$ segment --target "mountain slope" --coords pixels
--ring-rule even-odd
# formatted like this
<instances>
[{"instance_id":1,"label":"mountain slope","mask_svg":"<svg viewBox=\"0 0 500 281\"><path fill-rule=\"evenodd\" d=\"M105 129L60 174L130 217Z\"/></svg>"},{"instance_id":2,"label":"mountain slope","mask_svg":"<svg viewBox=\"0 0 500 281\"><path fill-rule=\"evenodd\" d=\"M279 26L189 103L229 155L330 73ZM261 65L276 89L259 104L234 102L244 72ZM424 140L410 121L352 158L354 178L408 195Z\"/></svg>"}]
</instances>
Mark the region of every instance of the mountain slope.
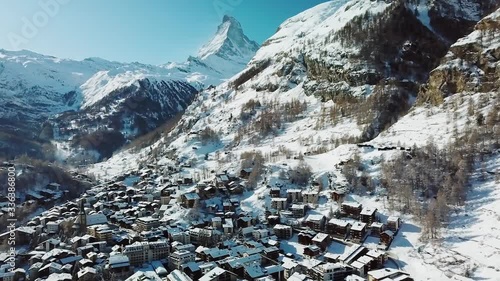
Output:
<instances>
[{"instance_id":1,"label":"mountain slope","mask_svg":"<svg viewBox=\"0 0 500 281\"><path fill-rule=\"evenodd\" d=\"M333 1L322 4L287 20L273 37L266 41L246 69L218 87L202 92L188 109L175 130L159 142L137 154L125 152L93 167L89 171L105 179L150 163L160 170L173 163L183 167L178 176L190 175L202 179L211 179L210 172L237 172L244 167L258 167L256 158L264 162L243 195L239 196L241 209L257 217L264 217L270 206L269 186L288 188L310 188L309 183L297 185L289 179L305 163L311 166L311 179L321 183L323 201L310 214L326 214L338 205L329 200L331 188L346 187L352 191L347 200L360 202L365 206L376 208L385 215L402 215L405 223L390 249L391 258L400 261L397 266L410 273L417 280L490 280L498 274L498 266L492 262L498 255L498 230L494 227L498 214L496 205L497 194L491 173L498 174L499 106L497 39L498 35L497 11L479 22L474 32L468 35L465 30L456 31L463 38L453 45L434 24L432 12L423 17L422 12L439 9L432 5L410 1L368 1ZM462 181L471 186L469 199L459 198L467 205L450 204L452 218L449 228L443 231L445 242L441 244L418 240L425 228L419 216L406 215L390 207L383 171L384 164L400 156L408 166L415 154L428 148L433 153L456 140L460 140L462 146L470 146L470 155L460 155L454 159L459 165L448 174L438 168L427 172L433 177L447 177L453 187L457 189L457 175L469 159L479 162ZM468 9L481 1L461 1L460 15L476 15L467 19L443 8L438 15L469 27L474 18L483 17L486 10ZM433 204L436 194L426 197L410 185L409 190L396 180L398 190L402 190L424 210ZM412 171L402 165L400 174L411 173L416 181L430 185L418 171ZM434 159L430 157L421 164L422 171ZM486 179L481 183L475 181L481 174ZM356 181L348 180L348 173L353 174ZM429 89L434 89L434 93L428 96ZM436 106L427 102L437 100Z\"/></svg>"},{"instance_id":2,"label":"mountain slope","mask_svg":"<svg viewBox=\"0 0 500 281\"><path fill-rule=\"evenodd\" d=\"M410 108L418 92L419 85L427 80L428 73L437 66L441 57L445 55L447 47L446 42L432 31L415 15L411 5L401 1L391 1L348 0L326 2L286 20L274 35L264 43L245 70L213 90L203 92L186 111L178 127L165 142L154 145L166 153L173 150L177 151L175 157L182 159L197 159L222 148L243 150L258 147L271 153L282 147L296 153L315 154L330 150L343 143L352 143L373 138L396 120ZM209 128L219 135L220 143L216 146L194 151L190 148L200 144L195 134Z\"/></svg>"},{"instance_id":3,"label":"mountain slope","mask_svg":"<svg viewBox=\"0 0 500 281\"><path fill-rule=\"evenodd\" d=\"M153 130L180 113L190 104L197 91L213 84L218 84L242 70L259 46L245 36L240 24L233 18L226 16L213 39L201 50L199 58L190 57L186 63L155 66L138 63L124 63L112 62L97 58L89 58L82 61L77 61L46 56L27 51L13 52L0 49L0 127L4 132L0 137L0 155L11 157L18 153L23 154L28 152L31 156L42 157L44 151L50 151L54 149L42 149L40 145L50 146L50 142L55 141L56 148L64 148L58 155L66 155L62 160L71 156L73 147L67 143L80 143L72 138L85 138L102 131L114 131L115 142L112 150L108 147L104 157L109 157L112 152L123 144ZM19 142L20 136L30 136L27 140ZM99 154L89 158L102 159L103 155ZM14 148L11 153L6 149L10 146ZM130 108L131 103L141 105ZM52 119L42 127L41 125L48 119Z\"/></svg>"},{"instance_id":4,"label":"mountain slope","mask_svg":"<svg viewBox=\"0 0 500 281\"><path fill-rule=\"evenodd\" d=\"M497 10L480 21L475 27L474 31L453 44L439 66L430 72L429 81L420 89L417 105L404 117L373 141L374 143L392 145L399 143L408 146L415 144L423 145L433 136L439 136L441 143L445 143L455 135L471 127L489 122L493 124L499 120L495 115L499 112L498 95L500 88L500 43L498 35L500 31L500 12ZM492 134L499 131L497 130L492 130Z\"/></svg>"}]
</instances>

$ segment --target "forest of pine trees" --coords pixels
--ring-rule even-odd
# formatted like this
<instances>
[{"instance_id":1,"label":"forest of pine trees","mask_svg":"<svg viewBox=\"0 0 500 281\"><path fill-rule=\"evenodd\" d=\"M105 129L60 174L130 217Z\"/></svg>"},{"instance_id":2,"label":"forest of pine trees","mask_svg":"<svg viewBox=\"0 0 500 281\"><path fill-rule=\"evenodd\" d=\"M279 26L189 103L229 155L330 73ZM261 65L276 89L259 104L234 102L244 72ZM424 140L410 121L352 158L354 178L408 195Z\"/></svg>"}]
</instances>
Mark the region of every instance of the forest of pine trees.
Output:
<instances>
[{"instance_id":1,"label":"forest of pine trees","mask_svg":"<svg viewBox=\"0 0 500 281\"><path fill-rule=\"evenodd\" d=\"M382 170L381 185L386 188L388 201L391 208L408 214L412 214L421 219L424 227L423 237L433 239L439 237L439 229L448 222L450 208L464 204L471 187L471 175L474 169L482 164L486 157L500 148L500 120L498 98L487 115L479 118L476 107L472 105L468 107L469 120L475 118L476 122L470 122L462 136L454 135L454 140L444 147L438 148L431 139L427 145L421 148L413 147L411 151L402 153L397 157L383 163Z\"/></svg>"}]
</instances>

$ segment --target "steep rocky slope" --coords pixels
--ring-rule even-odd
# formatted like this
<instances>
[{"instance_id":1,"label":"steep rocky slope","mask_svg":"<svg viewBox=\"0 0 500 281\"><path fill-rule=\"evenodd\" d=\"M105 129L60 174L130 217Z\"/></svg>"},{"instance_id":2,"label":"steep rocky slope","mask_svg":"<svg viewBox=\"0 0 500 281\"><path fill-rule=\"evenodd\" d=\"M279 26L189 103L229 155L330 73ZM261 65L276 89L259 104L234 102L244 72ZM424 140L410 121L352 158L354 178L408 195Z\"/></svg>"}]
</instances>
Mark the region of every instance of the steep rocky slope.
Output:
<instances>
[{"instance_id":1,"label":"steep rocky slope","mask_svg":"<svg viewBox=\"0 0 500 281\"><path fill-rule=\"evenodd\" d=\"M398 143L409 145L423 145L432 135L436 138L447 140L468 128L473 128L478 125L498 123L500 80L500 40L498 35L500 31L499 10L497 10L481 20L475 27L473 32L462 38L452 45L438 67L431 71L429 79L420 90L416 105L408 114L372 142L379 143L388 143L394 145ZM498 134L498 126L490 134Z\"/></svg>"}]
</instances>

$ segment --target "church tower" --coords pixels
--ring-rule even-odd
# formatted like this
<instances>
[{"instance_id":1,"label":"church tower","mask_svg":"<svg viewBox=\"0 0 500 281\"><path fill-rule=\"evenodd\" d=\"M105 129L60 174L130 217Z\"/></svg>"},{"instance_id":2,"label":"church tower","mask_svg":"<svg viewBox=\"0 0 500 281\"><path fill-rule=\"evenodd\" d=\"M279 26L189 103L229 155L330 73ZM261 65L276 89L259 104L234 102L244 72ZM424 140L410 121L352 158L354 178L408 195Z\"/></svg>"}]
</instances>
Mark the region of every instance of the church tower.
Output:
<instances>
[{"instance_id":1,"label":"church tower","mask_svg":"<svg viewBox=\"0 0 500 281\"><path fill-rule=\"evenodd\" d=\"M82 233L83 232L85 232L87 225L87 215L85 211L84 204L85 203L83 197L79 202L79 212L76 218L74 225L75 230L76 230Z\"/></svg>"}]
</instances>

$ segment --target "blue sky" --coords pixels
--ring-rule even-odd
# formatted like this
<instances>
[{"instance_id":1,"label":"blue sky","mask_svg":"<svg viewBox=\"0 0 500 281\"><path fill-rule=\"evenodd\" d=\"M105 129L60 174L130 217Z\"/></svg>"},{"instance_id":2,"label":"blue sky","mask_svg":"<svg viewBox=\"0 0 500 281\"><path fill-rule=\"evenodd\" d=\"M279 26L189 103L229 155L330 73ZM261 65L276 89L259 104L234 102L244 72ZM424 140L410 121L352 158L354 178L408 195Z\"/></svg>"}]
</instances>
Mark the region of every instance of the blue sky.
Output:
<instances>
[{"instance_id":1,"label":"blue sky","mask_svg":"<svg viewBox=\"0 0 500 281\"><path fill-rule=\"evenodd\" d=\"M197 50L212 37L224 14L232 15L240 21L248 37L261 43L275 32L280 23L292 16L326 0L21 0L0 0L0 48L11 50L24 49L64 58L81 59L89 57L96 57L125 62L139 61L144 63L159 64L171 61L183 61L190 55L195 55Z\"/></svg>"}]
</instances>

